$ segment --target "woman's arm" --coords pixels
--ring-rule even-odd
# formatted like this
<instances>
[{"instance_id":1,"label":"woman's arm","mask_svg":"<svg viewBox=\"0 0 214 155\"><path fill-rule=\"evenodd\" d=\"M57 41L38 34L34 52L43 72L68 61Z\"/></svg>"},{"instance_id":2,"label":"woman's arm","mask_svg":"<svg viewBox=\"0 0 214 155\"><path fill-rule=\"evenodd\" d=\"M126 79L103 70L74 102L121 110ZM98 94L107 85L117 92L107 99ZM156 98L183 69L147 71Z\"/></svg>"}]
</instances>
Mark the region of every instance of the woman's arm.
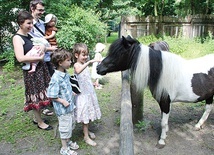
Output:
<instances>
[{"instance_id":1,"label":"woman's arm","mask_svg":"<svg viewBox=\"0 0 214 155\"><path fill-rule=\"evenodd\" d=\"M44 56L45 48L44 46L38 46L37 48L41 50L41 55L36 57L34 56L32 56L24 55L24 51L23 46L24 42L21 38L21 37L15 35L13 38L13 42L14 50L16 58L19 62L30 62L39 61L43 60Z\"/></svg>"}]
</instances>

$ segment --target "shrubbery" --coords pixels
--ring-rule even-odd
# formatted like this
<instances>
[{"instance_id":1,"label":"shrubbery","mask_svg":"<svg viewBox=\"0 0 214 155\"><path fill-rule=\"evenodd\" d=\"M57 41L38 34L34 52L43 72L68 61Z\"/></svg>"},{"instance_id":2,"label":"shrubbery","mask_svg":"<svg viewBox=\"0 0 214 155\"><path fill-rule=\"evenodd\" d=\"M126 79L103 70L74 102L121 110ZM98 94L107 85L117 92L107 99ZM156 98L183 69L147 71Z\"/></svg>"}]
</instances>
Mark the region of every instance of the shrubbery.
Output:
<instances>
[{"instance_id":1,"label":"shrubbery","mask_svg":"<svg viewBox=\"0 0 214 155\"><path fill-rule=\"evenodd\" d=\"M71 49L74 44L75 43L82 42L86 44L90 48L88 49L93 49L95 45L99 40L101 38L105 36L107 28L104 23L100 22L99 20L99 16L95 14L92 10L83 10L83 9L76 6L71 6L69 14L68 12L68 17L59 23L60 27L60 28L57 34L57 40L60 46L67 49Z\"/></svg>"},{"instance_id":2,"label":"shrubbery","mask_svg":"<svg viewBox=\"0 0 214 155\"><path fill-rule=\"evenodd\" d=\"M176 54L178 54L185 58L189 59L199 57L208 54L214 53L214 40L212 39L212 35L210 35L207 37L203 39L203 43L200 42L202 42L200 38L189 39L181 37L177 38L167 36L161 37L157 37L153 35L149 35L151 36L144 36L137 39L142 43L146 45L148 45L152 42L154 42L162 40L166 41L169 45L170 49L170 51Z\"/></svg>"}]
</instances>

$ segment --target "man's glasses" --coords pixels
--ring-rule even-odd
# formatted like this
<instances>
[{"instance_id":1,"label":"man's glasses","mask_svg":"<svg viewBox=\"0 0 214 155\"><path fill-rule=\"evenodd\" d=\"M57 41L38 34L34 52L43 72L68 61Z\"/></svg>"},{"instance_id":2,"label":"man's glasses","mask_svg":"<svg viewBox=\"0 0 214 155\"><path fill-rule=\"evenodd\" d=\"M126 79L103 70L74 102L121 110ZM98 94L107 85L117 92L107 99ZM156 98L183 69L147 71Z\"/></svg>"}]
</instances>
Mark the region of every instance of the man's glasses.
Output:
<instances>
[{"instance_id":1,"label":"man's glasses","mask_svg":"<svg viewBox=\"0 0 214 155\"><path fill-rule=\"evenodd\" d=\"M45 12L45 10L43 9L35 9L38 10L40 12Z\"/></svg>"}]
</instances>

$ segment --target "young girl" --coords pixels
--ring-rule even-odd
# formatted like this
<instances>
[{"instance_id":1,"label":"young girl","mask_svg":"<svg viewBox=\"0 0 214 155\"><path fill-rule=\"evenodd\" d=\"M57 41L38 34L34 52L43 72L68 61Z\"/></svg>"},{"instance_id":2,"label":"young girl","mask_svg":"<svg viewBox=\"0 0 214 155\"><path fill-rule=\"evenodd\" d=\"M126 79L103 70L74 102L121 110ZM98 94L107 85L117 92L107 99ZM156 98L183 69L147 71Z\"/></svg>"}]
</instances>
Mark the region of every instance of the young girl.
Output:
<instances>
[{"instance_id":1,"label":"young girl","mask_svg":"<svg viewBox=\"0 0 214 155\"><path fill-rule=\"evenodd\" d=\"M73 126L75 121L74 116L74 111L75 107L74 102L74 97L72 94L72 88L70 82L70 76L67 72L66 70L70 68L71 62L71 53L70 53L64 49L59 49L55 51L54 51L51 56L52 61L56 68L56 69L50 81L47 93L48 97L52 99L55 112L58 118L59 124L59 129L62 146L61 151L60 149L60 154L65 155L76 155L78 154L74 151L70 150L71 149L77 149L80 147L75 143L69 140L72 136L72 134Z\"/></svg>"},{"instance_id":2,"label":"young girl","mask_svg":"<svg viewBox=\"0 0 214 155\"><path fill-rule=\"evenodd\" d=\"M92 67L92 71L91 76L94 80L95 79L94 85L95 89L102 89L102 85L99 83L99 79L103 78L102 77L101 75L97 74L97 70L96 70L98 63L99 62L94 62L96 63L93 63ZM96 52L94 59L101 61L102 61L103 58L102 57L101 53L105 48L107 46L101 43L97 43L95 47L95 54Z\"/></svg>"},{"instance_id":3,"label":"young girl","mask_svg":"<svg viewBox=\"0 0 214 155\"><path fill-rule=\"evenodd\" d=\"M76 104L76 110L75 114L77 122L78 123L82 123L83 125L84 141L88 144L92 146L96 146L96 142L91 139L95 139L95 134L91 132L89 132L89 122L92 121L96 120L101 118L101 113L96 94L91 79L90 72L88 66L89 64L94 62L98 62L100 60L95 60L95 59L87 61L88 59L88 51L87 46L83 43L78 43L74 45L73 50L74 57L76 61L74 65L74 71L77 76L81 92L81 93L77 95Z\"/></svg>"},{"instance_id":4,"label":"young girl","mask_svg":"<svg viewBox=\"0 0 214 155\"><path fill-rule=\"evenodd\" d=\"M57 43L56 36L55 36L57 32L57 28L55 27L57 23L57 17L55 15L51 14L47 14L45 17L45 39L47 39L51 46L57 46Z\"/></svg>"}]
</instances>

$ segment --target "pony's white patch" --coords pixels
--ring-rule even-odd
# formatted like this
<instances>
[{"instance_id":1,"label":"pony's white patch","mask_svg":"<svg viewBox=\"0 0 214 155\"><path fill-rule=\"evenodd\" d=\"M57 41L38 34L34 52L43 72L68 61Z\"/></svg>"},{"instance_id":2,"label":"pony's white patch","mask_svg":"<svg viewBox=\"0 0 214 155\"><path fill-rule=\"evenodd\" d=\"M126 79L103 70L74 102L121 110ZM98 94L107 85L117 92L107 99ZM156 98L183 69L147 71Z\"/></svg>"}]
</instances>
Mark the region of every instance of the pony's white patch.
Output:
<instances>
[{"instance_id":1,"label":"pony's white patch","mask_svg":"<svg viewBox=\"0 0 214 155\"><path fill-rule=\"evenodd\" d=\"M195 129L198 130L199 130L203 127L202 126L207 119L213 107L213 105L211 104L207 104L205 108L205 111L202 116L198 123L195 125Z\"/></svg>"},{"instance_id":2,"label":"pony's white patch","mask_svg":"<svg viewBox=\"0 0 214 155\"><path fill-rule=\"evenodd\" d=\"M136 89L138 90L142 90L146 88L148 83L149 73L150 75L149 59L149 48L146 46L142 44L139 46L141 46L141 50L139 54L139 57L137 61L136 69L134 73L134 79L133 79L136 85Z\"/></svg>"},{"instance_id":3,"label":"pony's white patch","mask_svg":"<svg viewBox=\"0 0 214 155\"><path fill-rule=\"evenodd\" d=\"M172 102L196 102L199 97L199 96L193 93L191 81L194 73L203 73L207 74L208 72L214 64L213 62L214 58L214 54L211 54L200 58L189 60L184 59L181 57L175 54L168 52L161 51L162 55L162 60L163 66L162 70L155 92L153 92L153 94L156 100L159 101L161 97L167 97L168 93ZM149 47L145 46L146 45L141 44L141 50L137 63L136 70L134 73L134 81L136 84L137 90L143 90L148 84L148 80L150 72L149 51Z\"/></svg>"}]
</instances>

